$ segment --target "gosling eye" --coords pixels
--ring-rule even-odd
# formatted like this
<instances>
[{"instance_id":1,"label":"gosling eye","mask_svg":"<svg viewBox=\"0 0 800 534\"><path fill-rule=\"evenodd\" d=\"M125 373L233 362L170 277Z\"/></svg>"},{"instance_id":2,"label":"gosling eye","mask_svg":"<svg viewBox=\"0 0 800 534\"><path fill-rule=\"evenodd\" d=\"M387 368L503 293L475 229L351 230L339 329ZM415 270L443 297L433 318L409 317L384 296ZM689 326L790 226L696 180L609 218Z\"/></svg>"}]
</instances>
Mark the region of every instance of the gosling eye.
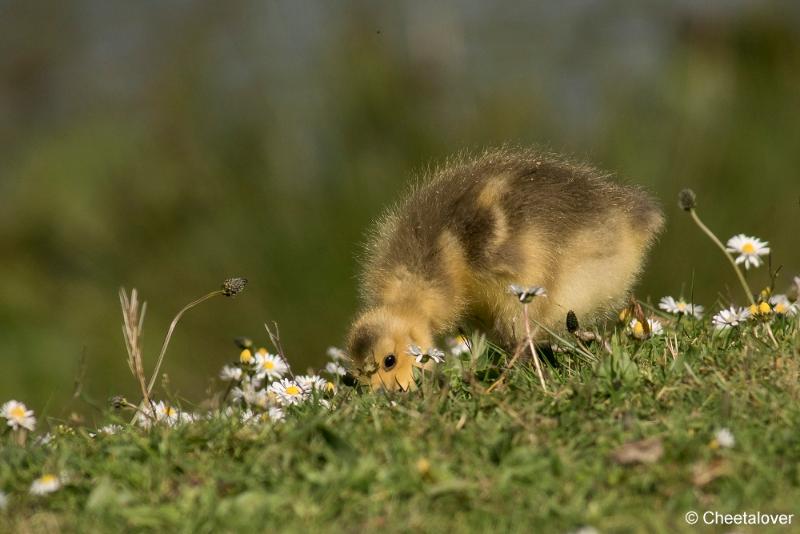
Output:
<instances>
[{"instance_id":1,"label":"gosling eye","mask_svg":"<svg viewBox=\"0 0 800 534\"><path fill-rule=\"evenodd\" d=\"M393 368L396 364L396 358L394 354L390 354L386 356L385 356L383 361L384 369L388 371L389 370Z\"/></svg>"}]
</instances>

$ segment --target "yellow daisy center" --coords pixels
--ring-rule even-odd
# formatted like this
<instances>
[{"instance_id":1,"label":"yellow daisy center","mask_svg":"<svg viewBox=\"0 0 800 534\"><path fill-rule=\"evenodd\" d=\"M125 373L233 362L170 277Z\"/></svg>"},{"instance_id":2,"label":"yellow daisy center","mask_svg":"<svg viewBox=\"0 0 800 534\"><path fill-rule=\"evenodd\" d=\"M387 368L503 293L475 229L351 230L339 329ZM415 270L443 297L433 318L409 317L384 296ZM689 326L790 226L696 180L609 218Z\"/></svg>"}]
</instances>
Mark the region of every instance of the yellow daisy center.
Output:
<instances>
[{"instance_id":1,"label":"yellow daisy center","mask_svg":"<svg viewBox=\"0 0 800 534\"><path fill-rule=\"evenodd\" d=\"M788 308L787 307L784 303L779 303L777 304L776 304L774 309L776 313L782 314L786 312Z\"/></svg>"},{"instance_id":2,"label":"yellow daisy center","mask_svg":"<svg viewBox=\"0 0 800 534\"><path fill-rule=\"evenodd\" d=\"M249 363L253 360L253 356L250 350L248 349L244 349L240 354L240 361L243 363Z\"/></svg>"},{"instance_id":3,"label":"yellow daisy center","mask_svg":"<svg viewBox=\"0 0 800 534\"><path fill-rule=\"evenodd\" d=\"M765 302L761 302L759 305L759 312L763 314L767 314L771 312L771 308L769 304Z\"/></svg>"},{"instance_id":4,"label":"yellow daisy center","mask_svg":"<svg viewBox=\"0 0 800 534\"><path fill-rule=\"evenodd\" d=\"M258 349L257 353L263 356L266 356L268 353L267 349L262 347Z\"/></svg>"},{"instance_id":5,"label":"yellow daisy center","mask_svg":"<svg viewBox=\"0 0 800 534\"><path fill-rule=\"evenodd\" d=\"M286 394L293 396L300 394L300 389L298 386L294 385L289 385L285 390Z\"/></svg>"},{"instance_id":6,"label":"yellow daisy center","mask_svg":"<svg viewBox=\"0 0 800 534\"><path fill-rule=\"evenodd\" d=\"M275 369L274 368L275 366L273 361L269 360L264 360L262 364L262 367L267 370Z\"/></svg>"},{"instance_id":7,"label":"yellow daisy center","mask_svg":"<svg viewBox=\"0 0 800 534\"><path fill-rule=\"evenodd\" d=\"M746 254L753 254L755 251L755 247L752 242L747 242L742 245L742 252Z\"/></svg>"},{"instance_id":8,"label":"yellow daisy center","mask_svg":"<svg viewBox=\"0 0 800 534\"><path fill-rule=\"evenodd\" d=\"M680 300L677 304L677 306L678 310L683 311L685 311L687 307L687 305L685 302L681 301Z\"/></svg>"},{"instance_id":9,"label":"yellow daisy center","mask_svg":"<svg viewBox=\"0 0 800 534\"><path fill-rule=\"evenodd\" d=\"M51 484L57 481L57 477L51 474L47 474L42 476L39 480L40 483L45 484Z\"/></svg>"},{"instance_id":10,"label":"yellow daisy center","mask_svg":"<svg viewBox=\"0 0 800 534\"><path fill-rule=\"evenodd\" d=\"M18 405L11 409L10 412L11 417L15 419L23 419L25 416L26 411L25 411L24 407Z\"/></svg>"},{"instance_id":11,"label":"yellow daisy center","mask_svg":"<svg viewBox=\"0 0 800 534\"><path fill-rule=\"evenodd\" d=\"M637 321L634 325L633 330L635 336L640 337L644 335L644 329L643 324Z\"/></svg>"}]
</instances>

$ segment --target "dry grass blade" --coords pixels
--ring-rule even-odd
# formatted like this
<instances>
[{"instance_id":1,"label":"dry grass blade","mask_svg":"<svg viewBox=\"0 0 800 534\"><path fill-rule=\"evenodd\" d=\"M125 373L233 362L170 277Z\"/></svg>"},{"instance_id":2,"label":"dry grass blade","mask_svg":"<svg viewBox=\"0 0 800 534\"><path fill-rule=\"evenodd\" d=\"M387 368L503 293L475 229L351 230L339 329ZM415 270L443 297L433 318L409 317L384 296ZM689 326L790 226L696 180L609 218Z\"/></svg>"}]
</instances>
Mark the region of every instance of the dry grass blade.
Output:
<instances>
[{"instance_id":1,"label":"dry grass blade","mask_svg":"<svg viewBox=\"0 0 800 534\"><path fill-rule=\"evenodd\" d=\"M540 361L534 345L532 333L531 334L530 321L528 311L528 306L526 303L523 307L523 315L525 324L527 339L532 355L537 373L543 390L548 393L548 391L543 374Z\"/></svg>"},{"instance_id":2,"label":"dry grass blade","mask_svg":"<svg viewBox=\"0 0 800 534\"><path fill-rule=\"evenodd\" d=\"M146 303L142 304L141 312L136 288L132 290L129 297L123 287L119 292L120 303L123 317L123 323L122 330L128 357L127 361L132 374L139 384L142 392L144 401L149 405L151 404L143 366L141 339L144 319L146 311Z\"/></svg>"},{"instance_id":3,"label":"dry grass blade","mask_svg":"<svg viewBox=\"0 0 800 534\"><path fill-rule=\"evenodd\" d=\"M617 448L612 454L612 459L621 465L640 464L651 464L656 462L662 457L664 450L661 438L655 437L632 442L626 443Z\"/></svg>"},{"instance_id":4,"label":"dry grass blade","mask_svg":"<svg viewBox=\"0 0 800 534\"><path fill-rule=\"evenodd\" d=\"M264 324L265 329L267 332L271 342L274 347L277 351L280 356L284 361L288 361L286 358L281 342L279 329L277 323L273 321L274 333L267 323Z\"/></svg>"},{"instance_id":5,"label":"dry grass blade","mask_svg":"<svg viewBox=\"0 0 800 534\"><path fill-rule=\"evenodd\" d=\"M507 374L514 366L521 355L524 351L524 344L528 345L542 389L548 394L548 389L546 384L541 365L535 346L530 326L530 320L528 312L528 303L523 303L523 317L526 329L526 339L518 347L512 359L502 374L485 392L490 393L495 389L505 380Z\"/></svg>"}]
</instances>

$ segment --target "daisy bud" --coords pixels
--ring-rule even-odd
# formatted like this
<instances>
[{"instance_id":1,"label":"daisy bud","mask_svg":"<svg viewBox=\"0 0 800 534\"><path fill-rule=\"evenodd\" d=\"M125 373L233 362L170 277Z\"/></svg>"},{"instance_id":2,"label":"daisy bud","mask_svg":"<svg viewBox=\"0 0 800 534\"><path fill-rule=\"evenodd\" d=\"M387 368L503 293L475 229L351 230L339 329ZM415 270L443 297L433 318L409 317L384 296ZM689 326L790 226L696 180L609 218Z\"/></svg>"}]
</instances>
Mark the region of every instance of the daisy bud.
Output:
<instances>
[{"instance_id":1,"label":"daisy bud","mask_svg":"<svg viewBox=\"0 0 800 534\"><path fill-rule=\"evenodd\" d=\"M686 211L690 211L694 209L696 205L696 195L693 190L687 188L680 191L678 196L679 204L680 208Z\"/></svg>"},{"instance_id":2,"label":"daisy bud","mask_svg":"<svg viewBox=\"0 0 800 534\"><path fill-rule=\"evenodd\" d=\"M232 278L225 280L222 286L223 295L227 297L234 297L239 293L244 290L248 282L249 281L245 278L236 277L238 278Z\"/></svg>"},{"instance_id":3,"label":"daisy bud","mask_svg":"<svg viewBox=\"0 0 800 534\"><path fill-rule=\"evenodd\" d=\"M246 337L238 337L234 339L235 345L241 350L252 349L253 345L253 341Z\"/></svg>"},{"instance_id":4,"label":"daisy bud","mask_svg":"<svg viewBox=\"0 0 800 534\"><path fill-rule=\"evenodd\" d=\"M566 317L566 327L569 333L573 333L577 332L579 328L579 323L576 315L573 310L569 310Z\"/></svg>"}]
</instances>

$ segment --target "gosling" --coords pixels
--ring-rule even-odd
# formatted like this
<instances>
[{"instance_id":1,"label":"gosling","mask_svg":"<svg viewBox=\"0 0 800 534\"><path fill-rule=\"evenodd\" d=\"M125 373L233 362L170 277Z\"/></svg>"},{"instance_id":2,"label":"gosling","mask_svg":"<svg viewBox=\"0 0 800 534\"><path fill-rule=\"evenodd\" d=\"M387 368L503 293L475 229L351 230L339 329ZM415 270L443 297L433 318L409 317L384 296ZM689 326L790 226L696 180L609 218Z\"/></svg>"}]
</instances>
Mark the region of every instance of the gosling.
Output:
<instances>
[{"instance_id":1,"label":"gosling","mask_svg":"<svg viewBox=\"0 0 800 534\"><path fill-rule=\"evenodd\" d=\"M509 284L538 285L547 289L547 297L535 298L528 307L530 316L551 329L560 329L569 309L582 319L592 320L623 304L643 265L644 256L663 227L663 215L657 203L640 188L611 182L610 175L585 164L574 163L559 155L530 149L490 149L476 157L462 156L439 168L411 188L410 192L378 221L366 246L360 285L364 309L354 321L347 341L356 376L376 389L413 389L413 367L417 364L408 346L431 347L435 337L461 329L479 330L502 347L513 349L525 335L520 303L508 292Z\"/></svg>"}]
</instances>

